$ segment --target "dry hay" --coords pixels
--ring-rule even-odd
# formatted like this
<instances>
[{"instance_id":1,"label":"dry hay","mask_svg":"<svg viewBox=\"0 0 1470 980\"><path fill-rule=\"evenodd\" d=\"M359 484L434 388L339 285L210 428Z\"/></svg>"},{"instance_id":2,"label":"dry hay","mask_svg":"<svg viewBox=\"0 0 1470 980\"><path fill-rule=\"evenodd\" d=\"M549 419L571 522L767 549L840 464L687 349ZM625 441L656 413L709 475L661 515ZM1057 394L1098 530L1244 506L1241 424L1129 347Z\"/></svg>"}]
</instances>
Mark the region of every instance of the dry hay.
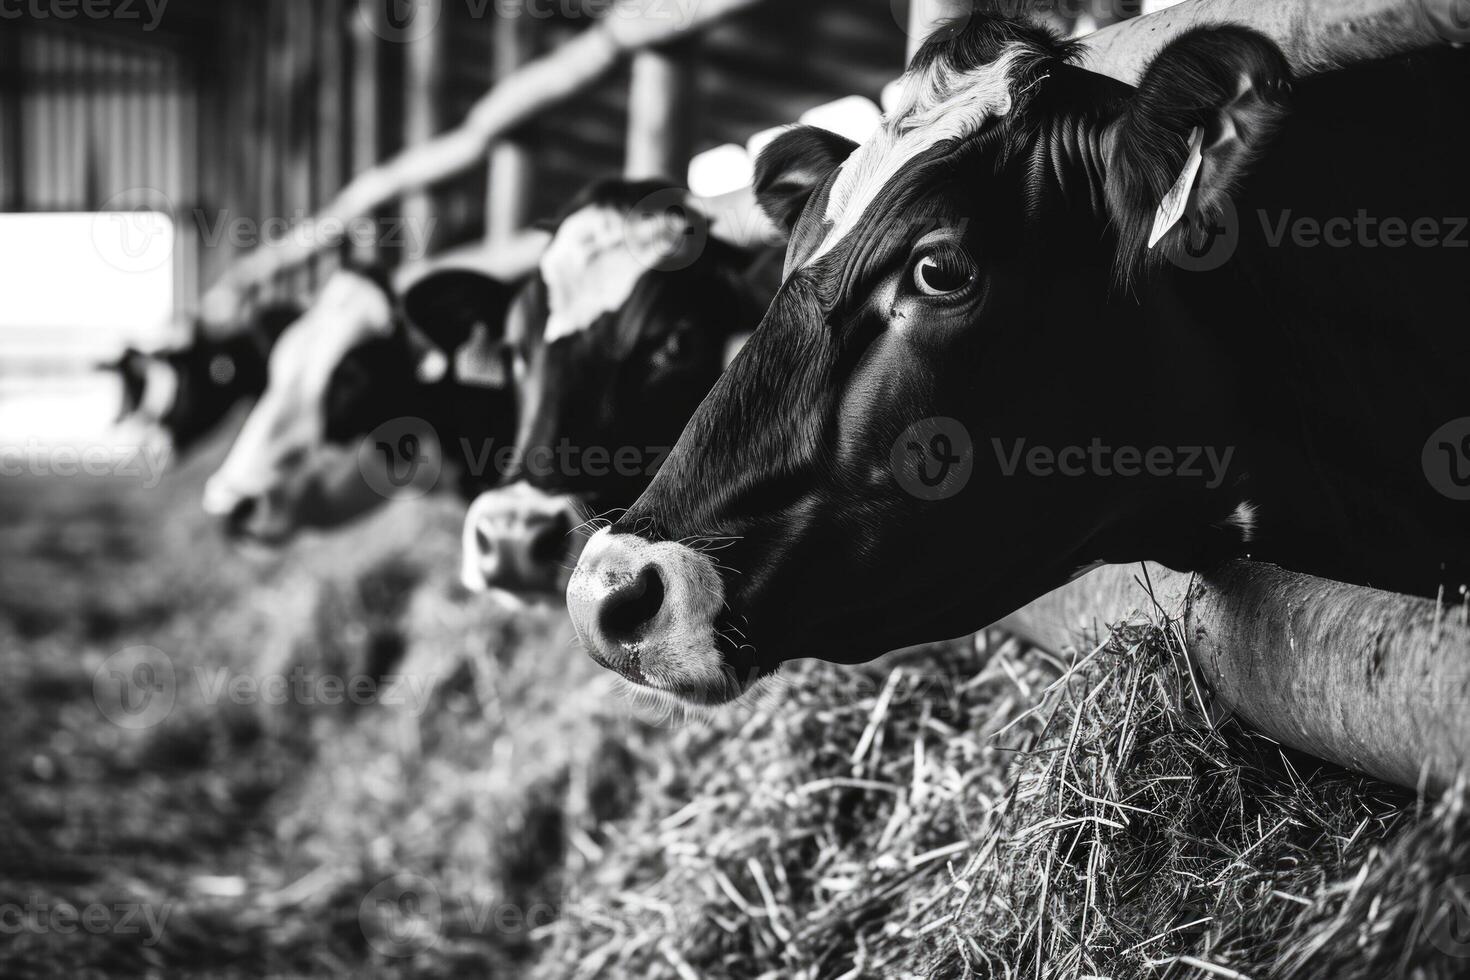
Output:
<instances>
[{"instance_id":1,"label":"dry hay","mask_svg":"<svg viewBox=\"0 0 1470 980\"><path fill-rule=\"evenodd\" d=\"M194 478L123 499L112 488L54 487L0 517L0 727L11 750L0 763L0 903L141 903L171 915L156 947L133 935L6 934L0 941L0 972L7 976L164 975L522 976L533 958L542 977L1256 977L1384 978L1470 976L1470 862L1464 841L1463 793L1423 806L1413 795L1294 756L1225 722L1210 728L1170 628L1135 625L1078 663L1058 663L997 637L891 656L865 668L802 665L758 710L671 732L641 724L611 693L610 677L568 646L563 627L488 608L451 588L457 518L452 505L386 512L348 539L316 539L262 566L239 563L202 528ZM167 722L145 732L122 731L99 717L92 676L108 653L138 642L165 648L179 665L253 676L301 668L313 675L407 673L428 693L408 707L206 704L192 684ZM427 882L433 904L376 903L379 884Z\"/></svg>"},{"instance_id":2,"label":"dry hay","mask_svg":"<svg viewBox=\"0 0 1470 980\"><path fill-rule=\"evenodd\" d=\"M1470 975L1470 861L1462 792L1425 805L1415 795L1289 752L1225 719L1210 723L1170 625L1125 627L1073 665L1061 665L1007 640L988 655L966 643L890 658L868 671L809 665L792 672L785 690L756 716L677 733L656 783L646 786L637 815L614 830L601 859L578 870L563 920L550 930L541 976L738 977L1332 978L1455 977Z\"/></svg>"}]
</instances>

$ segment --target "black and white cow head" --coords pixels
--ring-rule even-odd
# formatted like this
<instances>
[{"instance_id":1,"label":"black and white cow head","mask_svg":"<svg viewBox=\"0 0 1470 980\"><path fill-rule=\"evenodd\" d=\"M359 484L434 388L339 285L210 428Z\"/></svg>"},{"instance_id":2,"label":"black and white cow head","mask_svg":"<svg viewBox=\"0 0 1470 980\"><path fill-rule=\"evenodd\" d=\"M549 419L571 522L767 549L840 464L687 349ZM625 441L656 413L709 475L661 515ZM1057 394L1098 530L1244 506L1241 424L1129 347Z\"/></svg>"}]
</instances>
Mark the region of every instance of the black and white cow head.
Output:
<instances>
[{"instance_id":1,"label":"black and white cow head","mask_svg":"<svg viewBox=\"0 0 1470 980\"><path fill-rule=\"evenodd\" d=\"M486 494L473 503L465 524L463 578L467 587L539 592L560 589L584 538L570 533L589 516L629 505L645 486L777 287L775 265L709 237L706 219L689 203L686 189L661 181L606 180L588 187L566 209L533 279L521 293L508 323L508 341L515 355L520 421L508 486Z\"/></svg>"},{"instance_id":2,"label":"black and white cow head","mask_svg":"<svg viewBox=\"0 0 1470 980\"><path fill-rule=\"evenodd\" d=\"M1071 65L1075 48L1032 26L979 15L927 43L903 79L900 99L876 135L861 147L827 133L800 128L774 141L758 162L757 191L772 217L792 228L784 284L749 343L697 412L661 472L629 512L588 542L567 592L575 623L592 657L638 684L688 703L724 703L793 657L858 662L893 648L979 629L1100 559L1126 560L1149 539L1183 562L1240 536L1224 529L1241 501L1204 481L1176 480L1149 499L1124 481L1031 479L1025 469L1006 475L988 459L991 437L1049 446L1087 446L1094 440L1170 445L1182 411L1214 412L1202 389L1188 407L1159 413L1157 394L1131 385L1151 369L1125 327L1137 313L1136 292L1182 233L1175 228L1151 254L1148 239L1166 193L1188 166L1196 131L1203 158L1190 206L1206 215L1239 185L1283 116L1289 69L1275 47L1248 31L1226 28L1185 34L1159 54L1136 90Z\"/></svg>"},{"instance_id":3,"label":"black and white cow head","mask_svg":"<svg viewBox=\"0 0 1470 980\"><path fill-rule=\"evenodd\" d=\"M145 352L129 346L117 360L102 365L102 369L118 373L123 393L118 421L131 419L164 432L176 453L187 452L218 425L239 402L258 396L265 387L267 357L281 333L302 314L300 308L291 304L272 304L253 313L246 328L226 338L208 338L196 324L193 338L185 346Z\"/></svg>"},{"instance_id":4,"label":"black and white cow head","mask_svg":"<svg viewBox=\"0 0 1470 980\"><path fill-rule=\"evenodd\" d=\"M346 270L330 278L310 310L283 334L271 355L267 387L221 467L205 487L205 510L222 518L229 533L267 543L281 543L301 528L332 528L362 515L393 498L400 444L412 446L411 466L436 475L447 465L472 487L475 477L492 486L499 476L489 468L489 445L513 432L511 382L500 339L511 288L490 278L456 270L434 274L415 284L405 296L400 310L385 276L376 271ZM375 433L384 433L383 453L363 441Z\"/></svg>"}]
</instances>

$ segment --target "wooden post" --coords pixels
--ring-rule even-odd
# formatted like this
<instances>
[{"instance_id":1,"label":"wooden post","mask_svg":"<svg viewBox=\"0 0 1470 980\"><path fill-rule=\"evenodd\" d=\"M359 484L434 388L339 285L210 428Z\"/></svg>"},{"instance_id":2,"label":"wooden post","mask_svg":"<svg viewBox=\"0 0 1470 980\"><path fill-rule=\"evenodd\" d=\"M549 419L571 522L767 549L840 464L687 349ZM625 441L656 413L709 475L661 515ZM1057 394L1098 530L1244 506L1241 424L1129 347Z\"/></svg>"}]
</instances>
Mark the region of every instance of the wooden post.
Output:
<instances>
[{"instance_id":1,"label":"wooden post","mask_svg":"<svg viewBox=\"0 0 1470 980\"><path fill-rule=\"evenodd\" d=\"M288 11L280 0L269 0L259 5L265 22L264 37L266 45L265 70L262 80L264 133L259 143L251 149L258 162L260 177L260 203L255 216L260 225L262 244L264 248L266 222L276 227L286 212L283 178L291 104ZM273 294L283 270L276 270L260 286Z\"/></svg>"},{"instance_id":2,"label":"wooden post","mask_svg":"<svg viewBox=\"0 0 1470 980\"><path fill-rule=\"evenodd\" d=\"M350 17L352 54L352 123L350 161L351 171L355 174L367 172L379 161L379 89L378 85L380 34L371 25L369 17L382 21L382 7L380 3L349 0L360 8ZM375 237L360 239L349 233L349 253L354 262L370 264L377 260L378 251ZM362 213L348 217L362 217L370 209L364 209Z\"/></svg>"},{"instance_id":3,"label":"wooden post","mask_svg":"<svg viewBox=\"0 0 1470 980\"><path fill-rule=\"evenodd\" d=\"M220 35L232 39L221 51L222 65L209 65L200 60L190 60L183 84L194 96L184 123L185 130L194 134L189 151L193 157L191 168L197 176L196 192L185 222L188 236L198 244L200 264L198 275L201 286L217 277L234 257L228 236L205 238L220 229L220 217L227 209L240 208L250 193L244 147L254 143L248 127L253 89L247 83L252 36L246 10L232 4L221 11ZM235 81L230 86L213 85L208 81L218 73ZM203 297L194 292L192 300L200 303ZM228 311L220 310L218 316L223 317Z\"/></svg>"},{"instance_id":4,"label":"wooden post","mask_svg":"<svg viewBox=\"0 0 1470 980\"><path fill-rule=\"evenodd\" d=\"M691 117L695 82L687 47L677 50L647 50L637 53L632 61L625 174L629 179L665 177L681 182L685 180L692 148Z\"/></svg>"},{"instance_id":5,"label":"wooden post","mask_svg":"<svg viewBox=\"0 0 1470 980\"><path fill-rule=\"evenodd\" d=\"M515 141L503 141L496 144L490 152L487 186L485 235L486 241L498 243L510 240L531 218L532 164L531 155L524 145Z\"/></svg>"},{"instance_id":6,"label":"wooden post","mask_svg":"<svg viewBox=\"0 0 1470 980\"><path fill-rule=\"evenodd\" d=\"M200 206L199 143L201 136L199 124L200 95L188 82L182 58L172 58L169 65L168 80L171 118L170 127L175 136L176 145L172 149L178 171L179 194L175 225L176 245L176 315L196 311L201 289L201 237L194 219L195 209Z\"/></svg>"},{"instance_id":7,"label":"wooden post","mask_svg":"<svg viewBox=\"0 0 1470 980\"><path fill-rule=\"evenodd\" d=\"M492 243L508 242L531 218L530 206L532 162L529 150L518 140L504 139L495 143L489 153L485 209L485 241ZM526 16L501 16L494 25L492 40L492 66L494 82L497 86L528 60L530 49Z\"/></svg>"},{"instance_id":8,"label":"wooden post","mask_svg":"<svg viewBox=\"0 0 1470 980\"><path fill-rule=\"evenodd\" d=\"M319 29L319 19L316 15L317 4L290 4L285 12L286 44L283 54L286 89L280 96L289 105L278 151L284 159L282 216L293 222L313 212L313 185L314 101L298 100L285 93L309 92L313 90L307 83L314 80L318 62L315 47ZM293 299L310 292L310 266L302 265L284 284L286 299Z\"/></svg>"},{"instance_id":9,"label":"wooden post","mask_svg":"<svg viewBox=\"0 0 1470 980\"><path fill-rule=\"evenodd\" d=\"M316 89L317 93L315 137L313 143L313 179L311 208L316 209L331 199L345 177L346 130L343 109L345 57L345 24L343 0L319 0L320 16L316 56L317 66ZM318 287L334 271L335 263L328 258L314 269L314 287Z\"/></svg>"},{"instance_id":10,"label":"wooden post","mask_svg":"<svg viewBox=\"0 0 1470 980\"><path fill-rule=\"evenodd\" d=\"M4 186L0 206L9 211L22 211L26 200L24 159L23 70L22 66L24 26L17 24L0 31L0 186Z\"/></svg>"},{"instance_id":11,"label":"wooden post","mask_svg":"<svg viewBox=\"0 0 1470 980\"><path fill-rule=\"evenodd\" d=\"M415 0L422 5L414 15L436 25L433 29L405 43L405 58L403 116L403 143L410 147L429 143L441 128L444 52L448 29L440 20L443 13L443 0ZM426 185L420 185L403 198L401 211L404 251L401 257L405 262L420 259L428 255L435 216L434 202Z\"/></svg>"}]
</instances>

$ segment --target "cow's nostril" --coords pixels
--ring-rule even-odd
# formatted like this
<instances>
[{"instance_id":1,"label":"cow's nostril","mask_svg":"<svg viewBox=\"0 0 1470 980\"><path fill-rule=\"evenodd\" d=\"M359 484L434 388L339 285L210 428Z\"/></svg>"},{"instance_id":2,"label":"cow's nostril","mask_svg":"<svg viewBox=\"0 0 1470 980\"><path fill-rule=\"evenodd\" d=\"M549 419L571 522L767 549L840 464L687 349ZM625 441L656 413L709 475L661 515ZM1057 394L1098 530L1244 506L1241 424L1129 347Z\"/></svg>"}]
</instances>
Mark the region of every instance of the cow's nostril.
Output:
<instances>
[{"instance_id":1,"label":"cow's nostril","mask_svg":"<svg viewBox=\"0 0 1470 980\"><path fill-rule=\"evenodd\" d=\"M560 564L566 556L567 550L566 538L571 529L569 518L559 515L534 533L529 544L529 555L533 563L539 566Z\"/></svg>"},{"instance_id":2,"label":"cow's nostril","mask_svg":"<svg viewBox=\"0 0 1470 980\"><path fill-rule=\"evenodd\" d=\"M495 544L492 538L486 531L483 526L476 526L474 532L477 551L480 557L484 558L493 555L495 548Z\"/></svg>"},{"instance_id":3,"label":"cow's nostril","mask_svg":"<svg viewBox=\"0 0 1470 980\"><path fill-rule=\"evenodd\" d=\"M649 564L633 580L607 597L599 618L602 632L610 641L626 643L636 640L659 613L664 601L665 587L660 574L655 566Z\"/></svg>"},{"instance_id":4,"label":"cow's nostril","mask_svg":"<svg viewBox=\"0 0 1470 980\"><path fill-rule=\"evenodd\" d=\"M245 497L236 502L230 510L226 519L227 532L233 536L239 536L244 534L246 526L254 515L257 508L257 500L253 497Z\"/></svg>"}]
</instances>

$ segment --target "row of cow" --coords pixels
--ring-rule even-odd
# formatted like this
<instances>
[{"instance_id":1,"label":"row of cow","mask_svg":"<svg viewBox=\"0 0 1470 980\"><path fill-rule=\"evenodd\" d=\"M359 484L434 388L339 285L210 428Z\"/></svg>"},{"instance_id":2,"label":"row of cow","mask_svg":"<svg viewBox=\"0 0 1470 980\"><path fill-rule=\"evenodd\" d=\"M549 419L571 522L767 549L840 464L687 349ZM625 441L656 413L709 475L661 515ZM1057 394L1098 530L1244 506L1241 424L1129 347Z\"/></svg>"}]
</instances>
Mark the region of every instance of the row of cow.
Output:
<instances>
[{"instance_id":1,"label":"row of cow","mask_svg":"<svg viewBox=\"0 0 1470 980\"><path fill-rule=\"evenodd\" d=\"M381 269L348 267L329 278L308 310L265 307L239 336L146 355L132 350L112 367L123 372L126 413L144 416L168 431L177 450L187 449L244 398L258 398L224 462L206 486L204 505L233 537L280 545L300 530L338 527L387 502L393 481L363 469L403 465L403 454L362 452L363 440L385 429L414 437L415 454L438 453L440 458L414 460L472 501L466 524L465 583L475 590L555 591L586 517L627 507L636 497L779 287L782 251L773 247L743 249L709 237L703 216L691 207L645 209L643 203L688 197L682 189L661 181L606 180L588 187L561 217L534 277L510 284L472 270L430 273L399 295ZM567 462L566 446L595 458Z\"/></svg>"},{"instance_id":2,"label":"row of cow","mask_svg":"<svg viewBox=\"0 0 1470 980\"><path fill-rule=\"evenodd\" d=\"M568 608L590 655L640 688L689 705L729 702L798 656L857 662L898 647L977 630L1097 564L1155 560L1186 571L1245 554L1309 573L1434 597L1470 583L1470 506L1429 471L1437 431L1470 414L1469 254L1453 244L1392 249L1364 239L1328 249L1288 229L1367 213L1410 221L1470 214L1461 108L1470 87L1470 56L1446 48L1298 80L1268 39L1229 25L1190 30L1160 51L1135 89L1077 67L1075 46L1022 21L978 14L933 36L915 58L879 131L863 145L801 126L767 147L756 168L757 199L790 240L782 256L743 252L706 237L693 207L644 213L640 202L667 199L668 185L617 181L595 185L566 211L535 275L517 285L462 271L425 278L398 300L380 276L342 272L275 342L263 394L206 496L235 533L277 540L302 524L336 524L367 507L355 443L386 421L411 415L429 422L477 497L465 525L466 580L477 586L567 590ZM667 458L643 467L529 466L538 450L673 446ZM1156 459L1213 451L1223 471L1104 466L1097 449ZM581 526L605 516L566 580ZM1202 261L1201 236L1230 250L1224 261ZM516 447L489 467L477 451L492 443Z\"/></svg>"}]
</instances>

